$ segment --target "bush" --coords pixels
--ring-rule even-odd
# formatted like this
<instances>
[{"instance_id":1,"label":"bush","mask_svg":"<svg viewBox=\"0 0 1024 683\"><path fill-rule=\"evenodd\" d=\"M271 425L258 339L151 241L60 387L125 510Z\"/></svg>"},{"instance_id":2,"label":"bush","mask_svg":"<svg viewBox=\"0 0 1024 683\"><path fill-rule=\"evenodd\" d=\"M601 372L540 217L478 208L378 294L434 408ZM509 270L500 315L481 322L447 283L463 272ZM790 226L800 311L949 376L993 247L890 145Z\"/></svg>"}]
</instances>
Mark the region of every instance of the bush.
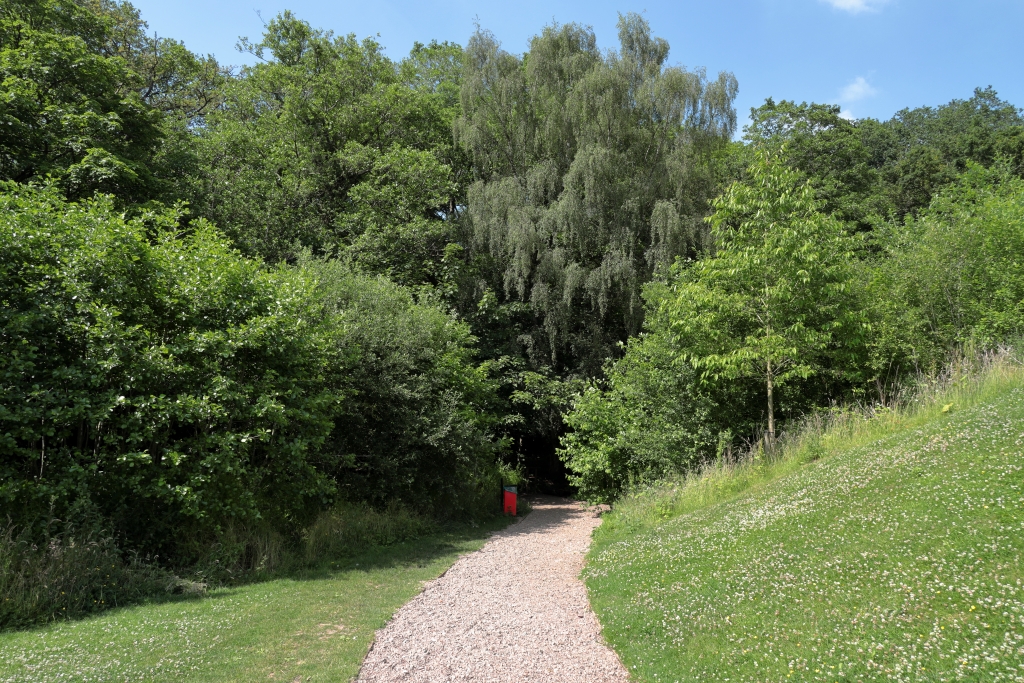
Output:
<instances>
[{"instance_id":1,"label":"bush","mask_svg":"<svg viewBox=\"0 0 1024 683\"><path fill-rule=\"evenodd\" d=\"M331 553L340 546L390 542L431 528L425 519L494 515L498 449L491 436L494 385L473 361L473 339L467 327L429 300L385 279L358 274L341 262L312 260L271 268L234 252L213 226L201 220L183 228L174 209L124 216L107 196L70 204L54 189L5 185L0 196L0 510L20 531L8 533L6 589L23 620L80 612L91 604L108 605L109 585L74 587L75 603L53 602L51 587L67 585L83 566L141 567L132 553L159 556L161 564L216 584L284 570L302 554L305 530ZM147 569L117 579L125 587L117 601L148 591ZM104 531L82 535L78 511L84 508Z\"/></svg>"},{"instance_id":2,"label":"bush","mask_svg":"<svg viewBox=\"0 0 1024 683\"><path fill-rule=\"evenodd\" d=\"M712 419L715 401L697 386L692 368L674 363L672 350L663 335L651 334L630 340L623 358L607 367L607 380L603 383L593 383L577 397L565 421L571 431L564 436L559 453L569 468L569 480L588 501L605 503L615 500L626 488L690 468L713 452L718 440L716 431L719 421Z\"/></svg>"},{"instance_id":3,"label":"bush","mask_svg":"<svg viewBox=\"0 0 1024 683\"><path fill-rule=\"evenodd\" d=\"M908 218L905 224L880 230L876 238L880 256L868 266L867 277L870 281L869 311L872 318L872 362L876 373L883 379L918 372L934 373L943 367L951 350L968 344L983 349L1020 338L1024 331L1024 197L1024 181L1005 168L984 169L973 165L956 184L943 191L919 219Z\"/></svg>"},{"instance_id":4,"label":"bush","mask_svg":"<svg viewBox=\"0 0 1024 683\"><path fill-rule=\"evenodd\" d=\"M444 518L474 516L493 513L484 499L495 477L496 445L492 442L494 384L474 361L474 340L467 325L459 321L424 296L418 301L411 291L384 278L358 274L341 262L306 257L300 260L301 270L317 283L315 294L325 315L338 320L331 338L333 384L345 387L346 396L321 456L321 469L332 476L342 500L367 502L380 510L396 500L419 513Z\"/></svg>"},{"instance_id":5,"label":"bush","mask_svg":"<svg viewBox=\"0 0 1024 683\"><path fill-rule=\"evenodd\" d=\"M183 231L170 209L128 220L105 196L78 204L64 202L54 190L7 186L0 199L0 504L22 524L37 525L52 505L60 518L79 500L88 500L134 548L167 556L182 535L213 535L224 522L267 518L279 524L299 519L333 491L330 481L314 468L309 456L326 440L342 393L324 383L326 325L314 305L313 284L297 270L266 268L233 252L211 225L200 221Z\"/></svg>"}]
</instances>

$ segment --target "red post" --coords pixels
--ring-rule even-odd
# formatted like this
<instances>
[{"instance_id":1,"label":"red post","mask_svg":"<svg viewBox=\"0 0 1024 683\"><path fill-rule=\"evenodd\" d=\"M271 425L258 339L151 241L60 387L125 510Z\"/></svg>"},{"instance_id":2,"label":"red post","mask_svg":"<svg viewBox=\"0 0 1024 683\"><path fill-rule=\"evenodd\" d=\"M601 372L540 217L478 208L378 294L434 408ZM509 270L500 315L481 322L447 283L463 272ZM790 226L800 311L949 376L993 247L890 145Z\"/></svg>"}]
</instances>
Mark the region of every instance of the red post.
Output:
<instances>
[{"instance_id":1,"label":"red post","mask_svg":"<svg viewBox=\"0 0 1024 683\"><path fill-rule=\"evenodd\" d=\"M503 486L503 508L504 514L510 514L516 517L517 490L515 486Z\"/></svg>"}]
</instances>

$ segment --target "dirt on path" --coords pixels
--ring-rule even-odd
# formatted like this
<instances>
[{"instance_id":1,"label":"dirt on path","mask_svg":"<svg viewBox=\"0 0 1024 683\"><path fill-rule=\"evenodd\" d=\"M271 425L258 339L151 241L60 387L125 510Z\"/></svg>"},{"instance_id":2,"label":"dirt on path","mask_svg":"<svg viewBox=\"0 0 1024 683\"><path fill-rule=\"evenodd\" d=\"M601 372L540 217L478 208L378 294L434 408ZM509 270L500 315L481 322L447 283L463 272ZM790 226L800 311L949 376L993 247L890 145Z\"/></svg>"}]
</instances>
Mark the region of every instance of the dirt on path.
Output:
<instances>
[{"instance_id":1,"label":"dirt on path","mask_svg":"<svg viewBox=\"0 0 1024 683\"><path fill-rule=\"evenodd\" d=\"M357 679L361 683L419 682L440 683L459 682L616 683L628 681L628 675L615 654L601 641L599 623L590 608L584 585L578 578L593 530L600 522L596 512L564 499L545 497L533 501L533 511L521 521L494 535L482 549L461 558L442 577L427 584L422 593L398 611L392 621L379 631Z\"/></svg>"}]
</instances>

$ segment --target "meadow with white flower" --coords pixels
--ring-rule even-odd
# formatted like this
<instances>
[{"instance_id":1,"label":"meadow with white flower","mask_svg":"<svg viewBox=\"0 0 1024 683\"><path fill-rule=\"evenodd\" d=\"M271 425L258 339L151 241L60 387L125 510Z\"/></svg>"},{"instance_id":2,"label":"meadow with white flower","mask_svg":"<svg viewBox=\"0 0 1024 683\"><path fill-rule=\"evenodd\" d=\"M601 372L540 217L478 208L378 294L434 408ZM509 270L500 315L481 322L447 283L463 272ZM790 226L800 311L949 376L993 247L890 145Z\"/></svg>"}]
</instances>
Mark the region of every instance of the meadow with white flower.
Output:
<instances>
[{"instance_id":1,"label":"meadow with white flower","mask_svg":"<svg viewBox=\"0 0 1024 683\"><path fill-rule=\"evenodd\" d=\"M795 439L780 460L718 468L623 499L598 531L584 577L607 638L637 681L1024 681L1024 376L1017 367L1002 365L965 388L964 382L916 407L847 419L811 438Z\"/></svg>"}]
</instances>

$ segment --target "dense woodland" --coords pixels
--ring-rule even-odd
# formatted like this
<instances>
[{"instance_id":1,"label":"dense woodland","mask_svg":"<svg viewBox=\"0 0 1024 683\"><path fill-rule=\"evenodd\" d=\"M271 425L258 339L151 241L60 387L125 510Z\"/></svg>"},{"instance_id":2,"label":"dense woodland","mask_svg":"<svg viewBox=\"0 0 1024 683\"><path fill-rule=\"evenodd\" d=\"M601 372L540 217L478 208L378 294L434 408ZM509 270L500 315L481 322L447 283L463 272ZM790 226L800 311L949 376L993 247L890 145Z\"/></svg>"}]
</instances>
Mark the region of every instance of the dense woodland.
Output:
<instances>
[{"instance_id":1,"label":"dense woodland","mask_svg":"<svg viewBox=\"0 0 1024 683\"><path fill-rule=\"evenodd\" d=\"M938 371L952 351L1013 343L1024 328L1024 115L989 87L943 105L901 110L887 121L843 119L835 105L767 101L742 122L733 105L739 86L734 76L673 67L668 46L638 14L620 16L617 50L601 50L591 29L574 24L543 26L525 54L510 54L484 29L460 44L429 42L396 61L375 41L318 29L287 12L268 22L263 37L238 41L255 65L229 68L168 38L155 38L132 5L112 0L8 0L0 11L0 504L10 537L37 544L66 527L101 529L123 551L178 569L209 561L242 528L298 542L320 516L342 504L406 510L434 519L470 519L493 513L501 478L609 503L632 487L771 441L799 416L849 402L892 403L919 378Z\"/></svg>"}]
</instances>

